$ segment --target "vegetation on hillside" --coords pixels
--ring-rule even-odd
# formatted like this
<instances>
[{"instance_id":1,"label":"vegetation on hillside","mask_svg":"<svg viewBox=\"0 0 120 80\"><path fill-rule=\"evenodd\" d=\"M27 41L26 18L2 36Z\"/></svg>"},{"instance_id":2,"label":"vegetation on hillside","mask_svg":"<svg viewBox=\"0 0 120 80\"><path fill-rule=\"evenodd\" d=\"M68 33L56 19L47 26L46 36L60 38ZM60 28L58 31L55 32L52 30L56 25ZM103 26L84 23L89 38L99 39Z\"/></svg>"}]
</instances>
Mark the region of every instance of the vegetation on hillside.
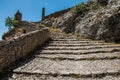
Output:
<instances>
[{"instance_id":1,"label":"vegetation on hillside","mask_svg":"<svg viewBox=\"0 0 120 80\"><path fill-rule=\"evenodd\" d=\"M71 11L79 15L84 14L89 11L92 10L96 10L101 6L93 2L83 3L85 2L83 2L79 4L74 7L73 7Z\"/></svg>"},{"instance_id":2,"label":"vegetation on hillside","mask_svg":"<svg viewBox=\"0 0 120 80\"><path fill-rule=\"evenodd\" d=\"M5 21L5 26L8 27L9 30L13 29L14 27L18 25L19 22L16 20L15 20L8 16Z\"/></svg>"},{"instance_id":3,"label":"vegetation on hillside","mask_svg":"<svg viewBox=\"0 0 120 80\"><path fill-rule=\"evenodd\" d=\"M5 40L8 38L8 39L14 37L15 35L19 35L23 33L26 33L26 27L25 26L21 26L21 22L18 21L13 19L14 18L12 18L8 16L5 20L5 25L8 29L8 32L7 32L2 35L2 39ZM19 27L20 26L22 27Z\"/></svg>"}]
</instances>

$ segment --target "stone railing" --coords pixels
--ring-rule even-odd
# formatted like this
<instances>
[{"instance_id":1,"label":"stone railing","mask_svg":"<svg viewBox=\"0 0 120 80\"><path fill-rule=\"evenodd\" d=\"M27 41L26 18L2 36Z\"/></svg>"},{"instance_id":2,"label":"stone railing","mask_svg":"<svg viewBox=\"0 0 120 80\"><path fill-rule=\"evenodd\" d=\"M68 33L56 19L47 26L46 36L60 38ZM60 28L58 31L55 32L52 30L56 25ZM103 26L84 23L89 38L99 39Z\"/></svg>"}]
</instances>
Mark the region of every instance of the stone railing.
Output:
<instances>
[{"instance_id":1,"label":"stone railing","mask_svg":"<svg viewBox=\"0 0 120 80\"><path fill-rule=\"evenodd\" d=\"M11 65L15 63L15 61L19 60L19 59L24 57L29 54L31 54L29 53L36 49L36 47L40 46L41 45L46 41L49 39L50 39L50 33L48 28L42 28L44 29L34 31L26 34L24 34L19 37L13 39L9 41L1 41L0 44L0 73L4 72L5 69L10 67Z\"/></svg>"}]
</instances>

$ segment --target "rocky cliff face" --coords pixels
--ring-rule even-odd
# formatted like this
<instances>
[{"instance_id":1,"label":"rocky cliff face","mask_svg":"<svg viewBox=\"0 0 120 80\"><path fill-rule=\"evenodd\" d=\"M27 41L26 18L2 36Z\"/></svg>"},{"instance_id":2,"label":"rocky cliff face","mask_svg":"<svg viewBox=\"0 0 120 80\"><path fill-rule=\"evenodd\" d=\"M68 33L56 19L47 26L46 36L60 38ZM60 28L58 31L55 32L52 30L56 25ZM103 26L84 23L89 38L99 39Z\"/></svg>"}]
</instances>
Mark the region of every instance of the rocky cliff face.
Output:
<instances>
[{"instance_id":1,"label":"rocky cliff face","mask_svg":"<svg viewBox=\"0 0 120 80\"><path fill-rule=\"evenodd\" d=\"M78 22L80 23L75 27L75 33L79 33L81 37L82 36L87 38L96 39L101 39L107 41L119 41L120 39L120 34L119 36L120 32L120 3L119 3L120 1L116 1L114 4L111 0L111 4L110 2L106 7L104 7L98 10L93 12L89 12L86 16L83 17L85 18Z\"/></svg>"},{"instance_id":2,"label":"rocky cliff face","mask_svg":"<svg viewBox=\"0 0 120 80\"><path fill-rule=\"evenodd\" d=\"M59 28L60 30L64 32L69 33L69 32L72 33L79 35L79 36L92 39L96 39L108 41L120 41L120 2L119 0L102 0L99 2L99 0L97 0L99 4L100 3L102 5L99 9L95 10L89 10L85 15L81 15L75 14L74 13L70 11L57 18L52 22L52 26ZM105 6L103 3L104 1L105 3L107 1L107 2ZM96 0L92 0L94 1ZM103 1L102 3L101 1Z\"/></svg>"},{"instance_id":3,"label":"rocky cliff face","mask_svg":"<svg viewBox=\"0 0 120 80\"><path fill-rule=\"evenodd\" d=\"M73 13L69 12L65 14L61 17L57 18L56 18L52 25L53 26L61 29L61 31L63 31L67 33L74 32L74 28L75 29L73 25L74 25L74 20L76 19L76 15Z\"/></svg>"}]
</instances>

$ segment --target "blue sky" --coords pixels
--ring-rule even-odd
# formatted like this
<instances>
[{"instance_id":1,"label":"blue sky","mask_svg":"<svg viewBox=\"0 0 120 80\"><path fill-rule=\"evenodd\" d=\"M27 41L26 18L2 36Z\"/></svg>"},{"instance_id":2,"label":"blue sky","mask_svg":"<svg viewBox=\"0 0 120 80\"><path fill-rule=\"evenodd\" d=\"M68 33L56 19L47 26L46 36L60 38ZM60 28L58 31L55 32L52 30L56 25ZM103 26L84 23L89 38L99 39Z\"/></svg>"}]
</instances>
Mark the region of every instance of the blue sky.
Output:
<instances>
[{"instance_id":1,"label":"blue sky","mask_svg":"<svg viewBox=\"0 0 120 80\"><path fill-rule=\"evenodd\" d=\"M21 10L19 11L21 12L23 16L23 20L30 21L40 21L41 19L41 11L42 7L45 7L46 9L46 15L50 14L57 11L71 7L81 2L84 2L88 0L0 0L0 40L2 35L2 34L7 31L7 28L5 26L5 18L7 18L9 16L13 18L15 13L16 13L17 10Z\"/></svg>"}]
</instances>

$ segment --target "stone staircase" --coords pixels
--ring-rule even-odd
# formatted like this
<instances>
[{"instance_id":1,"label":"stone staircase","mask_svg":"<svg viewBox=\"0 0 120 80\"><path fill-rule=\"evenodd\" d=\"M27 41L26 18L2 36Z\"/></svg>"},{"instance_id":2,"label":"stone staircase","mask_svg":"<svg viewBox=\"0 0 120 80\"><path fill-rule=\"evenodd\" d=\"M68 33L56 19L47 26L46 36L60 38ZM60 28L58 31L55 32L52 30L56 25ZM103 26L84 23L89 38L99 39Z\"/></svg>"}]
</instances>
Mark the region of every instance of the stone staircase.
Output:
<instances>
[{"instance_id":1,"label":"stone staircase","mask_svg":"<svg viewBox=\"0 0 120 80\"><path fill-rule=\"evenodd\" d=\"M41 51L41 48L36 51L35 52L34 59L33 59L28 62L27 61L23 62L20 63L20 66L13 70L13 74L9 77L9 80L120 80L120 44L106 43L102 41L94 41L87 39L78 39L74 36L70 34L54 33L53 34L53 40L48 44L44 47L43 47Z\"/></svg>"}]
</instances>

